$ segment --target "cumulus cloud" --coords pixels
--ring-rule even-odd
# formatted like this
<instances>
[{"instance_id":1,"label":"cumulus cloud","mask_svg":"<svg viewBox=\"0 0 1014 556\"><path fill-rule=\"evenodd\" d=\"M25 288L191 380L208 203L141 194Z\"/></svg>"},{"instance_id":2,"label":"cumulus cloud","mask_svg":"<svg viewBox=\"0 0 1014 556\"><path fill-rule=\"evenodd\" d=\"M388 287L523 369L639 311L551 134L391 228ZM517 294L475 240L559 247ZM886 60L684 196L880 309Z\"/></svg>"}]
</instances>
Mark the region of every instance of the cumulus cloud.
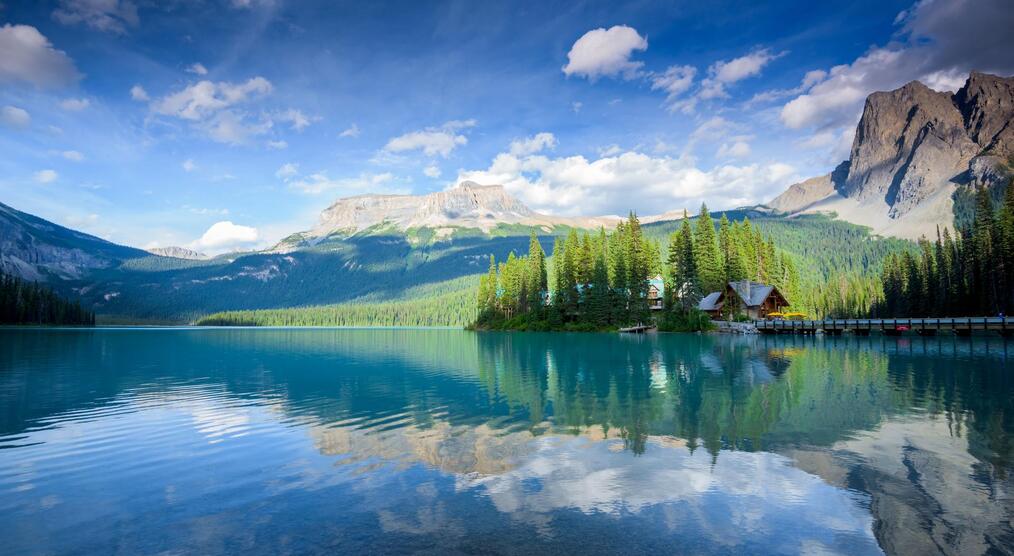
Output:
<instances>
[{"instance_id":1,"label":"cumulus cloud","mask_svg":"<svg viewBox=\"0 0 1014 556\"><path fill-rule=\"evenodd\" d=\"M277 150L282 150L288 148L288 143L283 140L273 140L266 143L269 148Z\"/></svg>"},{"instance_id":2,"label":"cumulus cloud","mask_svg":"<svg viewBox=\"0 0 1014 556\"><path fill-rule=\"evenodd\" d=\"M439 178L441 174L440 168L434 164L430 164L423 169L423 174L428 177L434 179Z\"/></svg>"},{"instance_id":3,"label":"cumulus cloud","mask_svg":"<svg viewBox=\"0 0 1014 556\"><path fill-rule=\"evenodd\" d=\"M354 138L360 136L360 130L357 124L353 123L347 128L339 133L339 137L344 138Z\"/></svg>"},{"instance_id":4,"label":"cumulus cloud","mask_svg":"<svg viewBox=\"0 0 1014 556\"><path fill-rule=\"evenodd\" d=\"M207 75L208 71L204 65L198 62L189 66L186 70L189 73L200 75Z\"/></svg>"},{"instance_id":5,"label":"cumulus cloud","mask_svg":"<svg viewBox=\"0 0 1014 556\"><path fill-rule=\"evenodd\" d=\"M684 98L683 94L690 90L697 70L691 66L671 66L665 73L651 75L651 86L652 90L664 90L667 94L666 103L670 112L680 111L686 113L692 113L700 101L729 98L727 88L736 82L759 75L765 66L786 53L773 53L768 49L760 49L743 56L729 60L718 61L709 66L707 76L701 80L691 96Z\"/></svg>"},{"instance_id":6,"label":"cumulus cloud","mask_svg":"<svg viewBox=\"0 0 1014 556\"><path fill-rule=\"evenodd\" d=\"M579 113L583 107L583 103L579 101L576 101L572 102L572 109L574 113Z\"/></svg>"},{"instance_id":7,"label":"cumulus cloud","mask_svg":"<svg viewBox=\"0 0 1014 556\"><path fill-rule=\"evenodd\" d=\"M785 104L781 111L781 120L787 127L828 129L854 126L859 117L865 98L874 91L894 89L912 80L919 80L939 90L954 90L961 85L972 69L1007 75L1014 73L1014 35L1010 31L1014 26L1014 13L1008 0L955 0L947 2L923 0L899 15L896 22L900 27L896 40L884 46L874 47L851 63L833 67L808 90Z\"/></svg>"},{"instance_id":8,"label":"cumulus cloud","mask_svg":"<svg viewBox=\"0 0 1014 556\"><path fill-rule=\"evenodd\" d=\"M28 127L31 122L31 115L25 110L18 107L8 105L0 108L0 123L7 127L15 129L23 129Z\"/></svg>"},{"instance_id":9,"label":"cumulus cloud","mask_svg":"<svg viewBox=\"0 0 1014 556\"><path fill-rule=\"evenodd\" d=\"M208 137L217 142L236 145L247 143L252 136L264 134L273 127L273 122L270 117L263 116L258 120L253 120L237 107L269 94L273 88L271 83L267 79L257 76L242 83L216 82L204 80L151 102L150 106L153 112L193 122L196 128L206 133Z\"/></svg>"},{"instance_id":10,"label":"cumulus cloud","mask_svg":"<svg viewBox=\"0 0 1014 556\"><path fill-rule=\"evenodd\" d=\"M57 172L51 169L47 169L36 172L34 175L34 180L39 183L45 184L53 182L57 180L59 176Z\"/></svg>"},{"instance_id":11,"label":"cumulus cloud","mask_svg":"<svg viewBox=\"0 0 1014 556\"><path fill-rule=\"evenodd\" d=\"M554 135L548 132L542 132L530 137L513 141L510 145L509 152L515 156L525 156L537 153L545 149L553 149L557 145L557 141Z\"/></svg>"},{"instance_id":12,"label":"cumulus cloud","mask_svg":"<svg viewBox=\"0 0 1014 556\"><path fill-rule=\"evenodd\" d=\"M575 42L568 53L568 62L561 70L568 76L575 75L581 77L585 77L594 82L601 77L621 77L625 79L633 79L639 75L643 62L630 60L635 51L646 51L649 42L634 29L625 25L617 25L608 29L598 28L587 32Z\"/></svg>"},{"instance_id":13,"label":"cumulus cloud","mask_svg":"<svg viewBox=\"0 0 1014 556\"><path fill-rule=\"evenodd\" d=\"M149 101L150 97L146 91L142 86L135 84L130 90L130 94L132 99L136 101L145 102Z\"/></svg>"},{"instance_id":14,"label":"cumulus cloud","mask_svg":"<svg viewBox=\"0 0 1014 556\"><path fill-rule=\"evenodd\" d=\"M439 127L432 127L407 133L390 139L383 150L392 153L420 150L429 157L439 155L445 158L449 156L454 149L467 144L468 140L461 130L476 126L476 120L456 120L447 122Z\"/></svg>"},{"instance_id":15,"label":"cumulus cloud","mask_svg":"<svg viewBox=\"0 0 1014 556\"><path fill-rule=\"evenodd\" d=\"M153 102L151 107L156 113L173 116L192 121L201 120L216 112L272 92L272 84L266 79L259 76L238 84L203 80Z\"/></svg>"},{"instance_id":16,"label":"cumulus cloud","mask_svg":"<svg viewBox=\"0 0 1014 556\"><path fill-rule=\"evenodd\" d=\"M275 115L274 119L279 122L288 123L292 129L300 132L310 125L311 121L309 117L308 117L299 110L290 108Z\"/></svg>"},{"instance_id":17,"label":"cumulus cloud","mask_svg":"<svg viewBox=\"0 0 1014 556\"><path fill-rule=\"evenodd\" d=\"M664 90L667 94L667 101L672 101L679 96L690 89L697 71L693 66L685 65L675 65L669 67L664 73L651 75L651 90Z\"/></svg>"},{"instance_id":18,"label":"cumulus cloud","mask_svg":"<svg viewBox=\"0 0 1014 556\"><path fill-rule=\"evenodd\" d=\"M394 174L388 173L375 174L371 173L362 173L356 177L335 179L331 178L324 172L319 172L299 178L292 178L287 181L288 186L303 193L313 195L328 192L336 192L342 196L365 193L403 193L408 191L395 187L396 181Z\"/></svg>"},{"instance_id":19,"label":"cumulus cloud","mask_svg":"<svg viewBox=\"0 0 1014 556\"><path fill-rule=\"evenodd\" d=\"M59 103L60 108L67 111L80 111L89 107L90 101L87 99L68 98Z\"/></svg>"},{"instance_id":20,"label":"cumulus cloud","mask_svg":"<svg viewBox=\"0 0 1014 556\"><path fill-rule=\"evenodd\" d=\"M61 156L65 159L76 162L80 162L85 159L84 155L78 151L73 150L62 151Z\"/></svg>"},{"instance_id":21,"label":"cumulus cloud","mask_svg":"<svg viewBox=\"0 0 1014 556\"><path fill-rule=\"evenodd\" d=\"M298 164L292 163L284 164L276 171L275 176L281 179L287 179L296 176L298 173Z\"/></svg>"},{"instance_id":22,"label":"cumulus cloud","mask_svg":"<svg viewBox=\"0 0 1014 556\"><path fill-rule=\"evenodd\" d=\"M75 67L73 62L63 51L55 49L48 39L34 27L26 25L13 25L7 24L0 28L0 50L3 54L0 58L0 82L27 82L39 87L61 87L74 83L82 77Z\"/></svg>"},{"instance_id":23,"label":"cumulus cloud","mask_svg":"<svg viewBox=\"0 0 1014 556\"><path fill-rule=\"evenodd\" d=\"M698 168L693 156L652 156L636 151L625 151L590 160L583 156L549 157L540 154L520 155L504 152L497 155L487 170L459 171L457 181L471 180L479 183L500 184L534 209L550 213L578 215L597 214L623 214L632 209L641 214L653 214L684 207L695 208L705 201L713 204L712 208L724 209L757 203L776 194L799 179L793 167L783 163L753 164L740 166L725 164L706 170Z\"/></svg>"},{"instance_id":24,"label":"cumulus cloud","mask_svg":"<svg viewBox=\"0 0 1014 556\"><path fill-rule=\"evenodd\" d=\"M191 159L186 159L181 165L182 169L186 172L190 172L194 171L197 167L196 163Z\"/></svg>"},{"instance_id":25,"label":"cumulus cloud","mask_svg":"<svg viewBox=\"0 0 1014 556\"><path fill-rule=\"evenodd\" d=\"M136 27L139 23L139 19L136 6L130 0L60 0L59 7L51 14L55 20L65 25L73 25L82 24L99 31L117 34L125 34L128 27Z\"/></svg>"},{"instance_id":26,"label":"cumulus cloud","mask_svg":"<svg viewBox=\"0 0 1014 556\"><path fill-rule=\"evenodd\" d=\"M191 244L194 249L212 251L219 251L242 246L247 246L256 242L259 236L257 228L234 224L230 221L221 221L214 224L197 240Z\"/></svg>"},{"instance_id":27,"label":"cumulus cloud","mask_svg":"<svg viewBox=\"0 0 1014 556\"><path fill-rule=\"evenodd\" d=\"M736 141L729 143L723 143L717 151L717 156L720 158L746 158L750 156L752 151L749 143L742 141Z\"/></svg>"}]
</instances>

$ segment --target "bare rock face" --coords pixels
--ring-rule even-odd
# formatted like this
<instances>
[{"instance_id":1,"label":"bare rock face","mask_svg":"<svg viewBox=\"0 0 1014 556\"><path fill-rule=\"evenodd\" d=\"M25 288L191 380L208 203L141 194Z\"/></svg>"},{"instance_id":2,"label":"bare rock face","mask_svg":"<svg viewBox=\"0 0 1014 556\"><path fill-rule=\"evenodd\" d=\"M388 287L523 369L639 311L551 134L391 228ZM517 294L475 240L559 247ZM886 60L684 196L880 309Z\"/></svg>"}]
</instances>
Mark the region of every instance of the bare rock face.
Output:
<instances>
[{"instance_id":1,"label":"bare rock face","mask_svg":"<svg viewBox=\"0 0 1014 556\"><path fill-rule=\"evenodd\" d=\"M1001 157L1008 157L1014 154L1014 78L1002 78L973 71L964 87L955 94L954 101L962 114L969 137L989 154Z\"/></svg>"},{"instance_id":2,"label":"bare rock face","mask_svg":"<svg viewBox=\"0 0 1014 556\"><path fill-rule=\"evenodd\" d=\"M777 211L787 213L799 212L836 194L838 184L843 181L848 172L849 165L847 161L842 163L831 173L791 185L787 190L771 201L767 203L768 207Z\"/></svg>"},{"instance_id":3,"label":"bare rock face","mask_svg":"<svg viewBox=\"0 0 1014 556\"><path fill-rule=\"evenodd\" d=\"M962 115L952 101L952 95L934 91L918 82L912 82L895 91L874 93L868 97L862 118L859 123L850 158L850 169L842 189L843 195L862 202L877 198L884 199L890 208L889 217L899 218L959 176L979 149L966 134Z\"/></svg>"},{"instance_id":4,"label":"bare rock face","mask_svg":"<svg viewBox=\"0 0 1014 556\"><path fill-rule=\"evenodd\" d=\"M873 227L875 231L914 239L940 226L953 227L953 197L960 188L993 187L1006 183L1010 173L1009 160L1014 154L1014 78L1004 78L973 72L962 89L955 94L934 91L919 82L912 82L894 91L873 93L868 97L856 133L849 160L831 174L793 185L784 193L769 203L772 208L788 213L819 210L835 211L842 218Z\"/></svg>"},{"instance_id":5,"label":"bare rock face","mask_svg":"<svg viewBox=\"0 0 1014 556\"><path fill-rule=\"evenodd\" d=\"M498 185L481 186L472 182L464 182L455 188L420 196L408 195L364 195L341 199L323 212L319 223L310 233L316 236L324 236L334 233L353 233L386 223L403 230L408 228L457 226L489 229L500 223L520 223L536 214Z\"/></svg>"},{"instance_id":6,"label":"bare rock face","mask_svg":"<svg viewBox=\"0 0 1014 556\"><path fill-rule=\"evenodd\" d=\"M206 254L182 247L174 246L170 246L168 247L153 248L146 250L151 254L159 256L191 260L205 260L209 258Z\"/></svg>"},{"instance_id":7,"label":"bare rock face","mask_svg":"<svg viewBox=\"0 0 1014 556\"><path fill-rule=\"evenodd\" d=\"M92 269L108 268L118 265L124 260L144 256L144 251L113 244L99 238L63 227L4 205L0 203L0 271L34 281L47 281L52 278L63 279L78 279Z\"/></svg>"},{"instance_id":8,"label":"bare rock face","mask_svg":"<svg viewBox=\"0 0 1014 556\"><path fill-rule=\"evenodd\" d=\"M446 237L455 228L477 229L488 232L500 224L518 224L549 229L558 224L581 228L610 227L622 219L618 216L568 217L542 214L534 211L509 193L500 185L482 185L466 181L450 189L423 195L362 195L340 199L322 212L318 224L310 230L294 234L270 249L275 252L285 252L316 244L329 236L349 236L366 231L402 231L419 228L436 229L436 238ZM642 218L644 223L665 219L676 219L680 216L668 214Z\"/></svg>"}]
</instances>

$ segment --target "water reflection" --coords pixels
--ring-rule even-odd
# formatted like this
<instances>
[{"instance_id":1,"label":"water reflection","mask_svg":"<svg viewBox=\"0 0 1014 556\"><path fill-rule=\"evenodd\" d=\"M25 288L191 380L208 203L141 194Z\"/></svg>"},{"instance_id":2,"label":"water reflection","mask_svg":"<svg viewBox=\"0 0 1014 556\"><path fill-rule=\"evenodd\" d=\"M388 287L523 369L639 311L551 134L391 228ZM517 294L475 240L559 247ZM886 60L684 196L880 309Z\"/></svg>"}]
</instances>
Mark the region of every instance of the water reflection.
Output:
<instances>
[{"instance_id":1,"label":"water reflection","mask_svg":"<svg viewBox=\"0 0 1014 556\"><path fill-rule=\"evenodd\" d=\"M550 549L587 552L590 537L603 552L641 550L786 553L806 552L973 553L1012 551L1014 506L1010 496L1014 393L1003 340L841 338L507 334L425 330L225 330L0 331L0 515L16 524L8 540L28 552L38 552L39 520L60 531L80 525L85 507L102 508L111 524L69 537L100 549L126 536L137 549L225 551L239 538L288 537L294 524L274 516L241 528L230 521L236 512L288 507L306 521L299 551L320 552L323 548L514 552ZM194 533L177 540L156 535L149 515L182 500L192 505L187 512L163 518ZM249 545L254 552L287 547L260 540ZM106 475L111 469L132 480L118 484Z\"/></svg>"}]
</instances>

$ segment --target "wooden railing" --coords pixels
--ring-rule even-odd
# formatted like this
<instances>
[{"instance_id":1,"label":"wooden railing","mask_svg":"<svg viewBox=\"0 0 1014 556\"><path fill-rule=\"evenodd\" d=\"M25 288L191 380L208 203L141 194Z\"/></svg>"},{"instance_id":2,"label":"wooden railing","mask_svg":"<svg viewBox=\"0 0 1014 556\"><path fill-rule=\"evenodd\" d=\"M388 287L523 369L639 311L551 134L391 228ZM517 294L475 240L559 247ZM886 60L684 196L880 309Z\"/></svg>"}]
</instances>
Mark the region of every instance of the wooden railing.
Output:
<instances>
[{"instance_id":1,"label":"wooden railing","mask_svg":"<svg viewBox=\"0 0 1014 556\"><path fill-rule=\"evenodd\" d=\"M884 319L835 319L813 320L757 320L752 322L759 332L814 332L818 330L830 333L846 331L865 332L876 330L892 333L908 330L920 332L953 331L960 334L978 330L999 331L1005 335L1014 332L1014 317L964 317L960 318L906 318Z\"/></svg>"}]
</instances>

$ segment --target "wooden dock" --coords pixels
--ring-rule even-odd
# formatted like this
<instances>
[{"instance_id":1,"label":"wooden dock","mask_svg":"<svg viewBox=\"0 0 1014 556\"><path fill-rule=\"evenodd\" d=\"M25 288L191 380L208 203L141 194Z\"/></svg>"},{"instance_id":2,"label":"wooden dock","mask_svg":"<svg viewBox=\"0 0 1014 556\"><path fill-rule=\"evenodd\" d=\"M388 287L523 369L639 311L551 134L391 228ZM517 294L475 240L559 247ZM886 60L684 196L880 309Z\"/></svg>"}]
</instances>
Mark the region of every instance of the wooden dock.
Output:
<instances>
[{"instance_id":1,"label":"wooden dock","mask_svg":"<svg viewBox=\"0 0 1014 556\"><path fill-rule=\"evenodd\" d=\"M964 317L962 318L909 318L887 319L836 319L814 320L758 320L752 322L759 332L768 334L783 333L814 334L819 331L825 334L838 335L847 331L859 335L867 335L872 331L878 331L886 335L899 335L907 330L923 336L932 336L943 330L961 336L971 335L972 331L995 331L1005 337L1014 336L1014 317Z\"/></svg>"},{"instance_id":2,"label":"wooden dock","mask_svg":"<svg viewBox=\"0 0 1014 556\"><path fill-rule=\"evenodd\" d=\"M618 329L619 333L645 333L656 328L655 326L651 325L642 325L638 324L640 325L630 327L622 328Z\"/></svg>"}]
</instances>

